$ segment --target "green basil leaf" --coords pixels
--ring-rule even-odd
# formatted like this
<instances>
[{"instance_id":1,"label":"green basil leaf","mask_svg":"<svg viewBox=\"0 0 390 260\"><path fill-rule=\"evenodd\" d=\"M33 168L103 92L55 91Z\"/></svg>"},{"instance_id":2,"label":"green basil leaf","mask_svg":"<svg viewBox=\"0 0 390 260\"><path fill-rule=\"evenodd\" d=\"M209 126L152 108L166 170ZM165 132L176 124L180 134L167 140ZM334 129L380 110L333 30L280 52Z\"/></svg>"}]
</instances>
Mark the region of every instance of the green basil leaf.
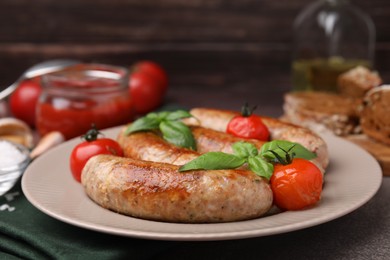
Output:
<instances>
[{"instance_id":1,"label":"green basil leaf","mask_svg":"<svg viewBox=\"0 0 390 260\"><path fill-rule=\"evenodd\" d=\"M171 112L166 116L166 120L172 120L170 121L178 120L184 118L192 117L192 116L188 111L182 110L176 110L178 111Z\"/></svg>"},{"instance_id":2,"label":"green basil leaf","mask_svg":"<svg viewBox=\"0 0 390 260\"><path fill-rule=\"evenodd\" d=\"M160 118L159 113L153 112L149 112L151 113L146 114L144 117L152 119L160 120Z\"/></svg>"},{"instance_id":3,"label":"green basil leaf","mask_svg":"<svg viewBox=\"0 0 390 260\"><path fill-rule=\"evenodd\" d=\"M310 151L300 144L284 140L274 140L269 142L268 142L263 145L260 150L260 155L269 160L275 161L276 157L270 150L274 151L276 153L281 157L284 158L286 155L285 151L289 151L290 154L294 154L294 158L301 158L309 160L316 158L317 156L316 154Z\"/></svg>"},{"instance_id":4,"label":"green basil leaf","mask_svg":"<svg viewBox=\"0 0 390 260\"><path fill-rule=\"evenodd\" d=\"M232 145L232 146L234 154L241 158L246 158L250 156L254 156L258 155L258 151L256 147L252 144L247 142L237 142Z\"/></svg>"},{"instance_id":5,"label":"green basil leaf","mask_svg":"<svg viewBox=\"0 0 390 260\"><path fill-rule=\"evenodd\" d=\"M147 115L147 117L150 117L157 118L160 122L167 119L167 118L171 112L165 111L161 111L163 112L153 112Z\"/></svg>"},{"instance_id":6,"label":"green basil leaf","mask_svg":"<svg viewBox=\"0 0 390 260\"><path fill-rule=\"evenodd\" d=\"M179 121L164 121L160 123L160 129L163 135L163 138L167 141L177 146L182 147L189 148L195 150L196 150L196 145L195 140L189 127L187 126L183 123Z\"/></svg>"},{"instance_id":7,"label":"green basil leaf","mask_svg":"<svg viewBox=\"0 0 390 260\"><path fill-rule=\"evenodd\" d=\"M234 155L221 152L209 152L200 156L184 165L179 168L179 171L197 170L201 169L206 170L231 169L237 168L245 163L246 159L238 157Z\"/></svg>"},{"instance_id":8,"label":"green basil leaf","mask_svg":"<svg viewBox=\"0 0 390 260\"><path fill-rule=\"evenodd\" d=\"M268 162L262 158L258 156L254 156L256 157L249 157L248 160L249 169L255 173L257 175L265 178L268 180L270 179L273 173L274 168L273 164Z\"/></svg>"},{"instance_id":9,"label":"green basil leaf","mask_svg":"<svg viewBox=\"0 0 390 260\"><path fill-rule=\"evenodd\" d=\"M125 134L129 134L140 131L144 131L157 129L159 128L160 120L159 121L156 117L150 116L151 117L145 116L147 117L143 117L136 120L126 129Z\"/></svg>"}]
</instances>

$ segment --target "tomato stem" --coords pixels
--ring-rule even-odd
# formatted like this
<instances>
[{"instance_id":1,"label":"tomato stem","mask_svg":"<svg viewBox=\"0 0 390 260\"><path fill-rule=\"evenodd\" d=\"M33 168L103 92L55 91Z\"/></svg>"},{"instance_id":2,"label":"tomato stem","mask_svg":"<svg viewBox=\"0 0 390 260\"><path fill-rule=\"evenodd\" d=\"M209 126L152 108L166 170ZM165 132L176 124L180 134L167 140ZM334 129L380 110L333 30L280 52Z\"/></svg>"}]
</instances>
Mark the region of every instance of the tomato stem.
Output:
<instances>
[{"instance_id":1,"label":"tomato stem","mask_svg":"<svg viewBox=\"0 0 390 260\"><path fill-rule=\"evenodd\" d=\"M99 134L101 134L101 133L97 128L95 124L92 124L91 129L87 131L87 133L86 134L82 136L82 140L83 139L89 142L94 141L96 140Z\"/></svg>"},{"instance_id":2,"label":"tomato stem","mask_svg":"<svg viewBox=\"0 0 390 260\"><path fill-rule=\"evenodd\" d=\"M274 155L276 159L275 158L276 163L279 163L285 165L291 164L295 156L295 154L294 152L290 153L290 151L294 148L295 144L294 143L286 152L286 150L279 146L277 147L285 153L285 157L284 158L277 153L273 150L267 150L270 152Z\"/></svg>"},{"instance_id":3,"label":"tomato stem","mask_svg":"<svg viewBox=\"0 0 390 260\"><path fill-rule=\"evenodd\" d=\"M244 105L243 107L242 105L241 111L241 115L244 117L248 117L252 115L254 110L258 107L257 106L251 107L253 108L249 107L248 103L247 101Z\"/></svg>"}]
</instances>

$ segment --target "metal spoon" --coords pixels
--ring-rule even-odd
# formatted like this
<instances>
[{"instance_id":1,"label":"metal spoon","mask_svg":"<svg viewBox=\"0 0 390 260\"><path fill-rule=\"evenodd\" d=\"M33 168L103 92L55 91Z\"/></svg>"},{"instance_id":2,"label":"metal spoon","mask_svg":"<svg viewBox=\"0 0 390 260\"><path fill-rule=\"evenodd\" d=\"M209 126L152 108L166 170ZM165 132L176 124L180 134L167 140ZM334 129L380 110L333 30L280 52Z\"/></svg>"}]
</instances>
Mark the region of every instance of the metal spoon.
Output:
<instances>
[{"instance_id":1,"label":"metal spoon","mask_svg":"<svg viewBox=\"0 0 390 260\"><path fill-rule=\"evenodd\" d=\"M20 83L24 80L29 79L46 74L61 70L70 66L72 66L80 63L80 61L67 59L56 59L54 60L50 60L39 63L31 67L24 72L18 79L18 80L11 85L0 92L0 101L5 98L7 97L14 92Z\"/></svg>"}]
</instances>

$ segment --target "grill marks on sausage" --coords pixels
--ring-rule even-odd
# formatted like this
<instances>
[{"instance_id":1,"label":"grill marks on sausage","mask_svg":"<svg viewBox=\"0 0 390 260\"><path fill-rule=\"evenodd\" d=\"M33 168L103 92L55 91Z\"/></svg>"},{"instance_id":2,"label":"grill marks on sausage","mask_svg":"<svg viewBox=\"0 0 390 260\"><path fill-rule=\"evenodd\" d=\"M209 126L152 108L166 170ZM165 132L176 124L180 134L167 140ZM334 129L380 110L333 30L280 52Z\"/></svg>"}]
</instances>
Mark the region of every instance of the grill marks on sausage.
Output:
<instances>
[{"instance_id":1,"label":"grill marks on sausage","mask_svg":"<svg viewBox=\"0 0 390 260\"><path fill-rule=\"evenodd\" d=\"M220 222L233 221L257 217L267 212L272 204L272 193L268 184L250 171L238 170L192 171L184 173L178 173L178 166L169 164L150 162L106 155L99 155L89 159L82 176L82 182L89 196L100 205L111 210L136 217L161 221L201 223L206 222Z\"/></svg>"},{"instance_id":2,"label":"grill marks on sausage","mask_svg":"<svg viewBox=\"0 0 390 260\"><path fill-rule=\"evenodd\" d=\"M124 149L126 158L117 157L110 155L98 155L89 160L82 173L82 182L89 197L101 206L117 212L135 217L160 221L192 223L227 222L255 218L267 213L272 205L272 192L268 183L262 178L247 170L203 170L191 171L182 173L178 171L178 167L198 157L200 153L212 151L232 152L231 144L244 139L234 137L225 133L226 127L231 118L239 114L231 111L227 111L204 109L194 109L190 111L198 120L185 120L191 127L198 147L197 151L177 147L164 141L157 132L141 132L128 135L124 135L125 127L118 137L118 141ZM326 146L322 139L303 128L288 124L275 119L264 118L263 122L269 127L272 138L299 142L318 154L321 163L326 166L328 158ZM255 140L246 140L260 148L263 143Z\"/></svg>"},{"instance_id":3,"label":"grill marks on sausage","mask_svg":"<svg viewBox=\"0 0 390 260\"><path fill-rule=\"evenodd\" d=\"M140 160L168 163L176 165L182 165L196 158L201 154L208 152L219 151L227 153L233 153L232 145L237 142L242 141L250 142L260 149L264 142L252 139L245 139L233 136L229 134L210 129L202 128L204 127L191 126L191 130L196 141L197 151L184 148L180 148L163 140L156 132L141 132L130 135L125 135L123 130L118 138L119 144L123 147L125 156L128 157Z\"/></svg>"},{"instance_id":4,"label":"grill marks on sausage","mask_svg":"<svg viewBox=\"0 0 390 260\"><path fill-rule=\"evenodd\" d=\"M140 132L129 135L125 135L123 130L118 137L118 141L123 148L125 157L128 157L140 160L152 161L159 162L167 163L177 165L182 165L189 161L194 159L199 156L198 152L188 149L184 148L180 148L167 142L160 137L157 133L153 132Z\"/></svg>"},{"instance_id":5,"label":"grill marks on sausage","mask_svg":"<svg viewBox=\"0 0 390 260\"><path fill-rule=\"evenodd\" d=\"M317 154L317 158L312 161L325 170L329 163L328 147L323 139L311 130L270 117L262 116L262 121L268 128L270 132L270 138L273 140L286 140L299 143L311 151ZM228 124L233 117L240 114L234 111L203 108L193 108L190 112L197 120L186 120L186 124L198 126L215 130L225 132Z\"/></svg>"},{"instance_id":6,"label":"grill marks on sausage","mask_svg":"<svg viewBox=\"0 0 390 260\"><path fill-rule=\"evenodd\" d=\"M232 145L237 142L244 141L254 144L256 148L260 149L264 142L258 140L252 139L245 139L233 136L229 134L211 129L208 129L201 127L192 126L191 129L193 134L195 138L198 149L197 149L199 153L203 153L215 151L219 151L227 153L233 153Z\"/></svg>"}]
</instances>

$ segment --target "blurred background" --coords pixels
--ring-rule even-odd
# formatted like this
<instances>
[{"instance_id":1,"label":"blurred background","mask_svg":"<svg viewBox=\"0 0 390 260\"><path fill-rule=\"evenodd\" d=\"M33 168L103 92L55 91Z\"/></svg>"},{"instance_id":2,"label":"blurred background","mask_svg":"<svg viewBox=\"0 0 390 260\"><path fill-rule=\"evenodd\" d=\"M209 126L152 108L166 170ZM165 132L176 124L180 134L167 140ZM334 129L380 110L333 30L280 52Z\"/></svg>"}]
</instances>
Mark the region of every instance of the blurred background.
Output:
<instances>
[{"instance_id":1,"label":"blurred background","mask_svg":"<svg viewBox=\"0 0 390 260\"><path fill-rule=\"evenodd\" d=\"M313 0L183 0L69 0L65 1L45 0L1 0L0 5L0 88L10 85L28 67L42 60L60 58L73 58L88 62L96 62L128 66L139 60L149 59L160 63L168 72L170 81L167 102L178 103L186 107L207 106L238 109L246 101L259 105L261 114L279 115L280 111L271 110L271 102L282 102L282 94L291 89L291 78L290 74L292 41L292 24L298 13ZM352 2L372 17L376 27L375 69L379 71L385 82L390 82L390 0L354 0ZM202 91L209 92L209 99L198 99L196 94ZM186 98L186 104L181 104L184 96L192 98Z\"/></svg>"}]
</instances>

